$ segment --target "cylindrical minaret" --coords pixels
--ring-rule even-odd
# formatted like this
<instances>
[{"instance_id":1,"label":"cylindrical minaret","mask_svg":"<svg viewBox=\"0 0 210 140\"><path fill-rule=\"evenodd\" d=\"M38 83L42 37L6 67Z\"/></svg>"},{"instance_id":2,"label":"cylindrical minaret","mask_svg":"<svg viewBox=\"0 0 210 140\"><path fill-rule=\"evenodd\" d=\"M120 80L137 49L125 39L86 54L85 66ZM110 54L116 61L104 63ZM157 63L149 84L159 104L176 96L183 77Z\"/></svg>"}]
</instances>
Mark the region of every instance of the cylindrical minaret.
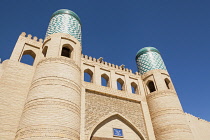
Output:
<instances>
[{"instance_id":1,"label":"cylindrical minaret","mask_svg":"<svg viewBox=\"0 0 210 140\"><path fill-rule=\"evenodd\" d=\"M140 50L139 50L136 56L136 59L138 70L142 75L143 80L145 85L146 96L148 104L152 122L155 134L157 140L194 140L190 129L188 125L181 105L173 85L160 54L160 53L156 48L152 47L146 47Z\"/></svg>"},{"instance_id":2,"label":"cylindrical minaret","mask_svg":"<svg viewBox=\"0 0 210 140\"><path fill-rule=\"evenodd\" d=\"M43 45L42 50L40 52L43 58L38 62L25 105L18 130L16 136L16 140L41 140L39 139L48 140L80 140L80 131L81 85L81 26L79 18L73 11L62 9L57 11L52 15Z\"/></svg>"}]
</instances>

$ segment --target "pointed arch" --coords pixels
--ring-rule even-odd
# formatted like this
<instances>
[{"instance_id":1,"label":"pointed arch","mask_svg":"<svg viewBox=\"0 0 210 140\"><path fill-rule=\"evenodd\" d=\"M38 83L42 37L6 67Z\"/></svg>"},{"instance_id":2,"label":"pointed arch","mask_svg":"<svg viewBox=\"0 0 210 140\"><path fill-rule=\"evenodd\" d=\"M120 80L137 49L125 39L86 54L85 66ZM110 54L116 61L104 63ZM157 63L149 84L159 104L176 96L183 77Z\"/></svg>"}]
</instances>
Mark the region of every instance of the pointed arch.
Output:
<instances>
[{"instance_id":1,"label":"pointed arch","mask_svg":"<svg viewBox=\"0 0 210 140\"><path fill-rule=\"evenodd\" d=\"M125 86L124 81L120 78L118 78L117 81L117 89L120 90L124 91L125 90Z\"/></svg>"},{"instance_id":2,"label":"pointed arch","mask_svg":"<svg viewBox=\"0 0 210 140\"><path fill-rule=\"evenodd\" d=\"M88 82L93 83L93 72L88 68L89 69L85 69L84 72L84 81Z\"/></svg>"},{"instance_id":3,"label":"pointed arch","mask_svg":"<svg viewBox=\"0 0 210 140\"><path fill-rule=\"evenodd\" d=\"M101 85L103 86L110 87L109 75L108 77L108 75L104 73L104 74L101 75Z\"/></svg>"},{"instance_id":4,"label":"pointed arch","mask_svg":"<svg viewBox=\"0 0 210 140\"><path fill-rule=\"evenodd\" d=\"M35 62L36 54L33 52L35 51L29 50L25 50L22 55L19 61L22 63L23 63L33 66L34 60Z\"/></svg>"},{"instance_id":5,"label":"pointed arch","mask_svg":"<svg viewBox=\"0 0 210 140\"><path fill-rule=\"evenodd\" d=\"M68 44L65 44L62 46L61 55L62 56L70 58L73 58L72 54L73 56L73 47L72 46Z\"/></svg>"},{"instance_id":6,"label":"pointed arch","mask_svg":"<svg viewBox=\"0 0 210 140\"><path fill-rule=\"evenodd\" d=\"M137 94L138 94L138 87L136 83L134 82L132 82L131 85L131 89L132 93Z\"/></svg>"},{"instance_id":7,"label":"pointed arch","mask_svg":"<svg viewBox=\"0 0 210 140\"><path fill-rule=\"evenodd\" d=\"M151 93L155 91L156 91L156 89L153 81L148 81L147 84L147 86L150 92Z\"/></svg>"},{"instance_id":8,"label":"pointed arch","mask_svg":"<svg viewBox=\"0 0 210 140\"><path fill-rule=\"evenodd\" d=\"M91 138L100 127L100 126L108 120L112 118L116 118L120 120L133 130L141 139L142 140L146 140L144 135L143 134L135 125L131 123L131 121L121 114L119 113L112 113L110 114L109 114L105 116L98 120L96 124L94 125L90 131L89 135L88 136L88 140L92 139Z\"/></svg>"}]
</instances>

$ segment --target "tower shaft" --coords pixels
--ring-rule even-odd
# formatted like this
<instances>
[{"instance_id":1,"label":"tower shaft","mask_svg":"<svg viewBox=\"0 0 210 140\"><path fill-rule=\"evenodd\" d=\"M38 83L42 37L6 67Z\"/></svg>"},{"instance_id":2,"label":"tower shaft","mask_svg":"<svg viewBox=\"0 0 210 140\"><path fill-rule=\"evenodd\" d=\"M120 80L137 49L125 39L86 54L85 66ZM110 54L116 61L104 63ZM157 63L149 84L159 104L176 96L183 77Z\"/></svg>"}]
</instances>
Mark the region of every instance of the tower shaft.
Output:
<instances>
[{"instance_id":1,"label":"tower shaft","mask_svg":"<svg viewBox=\"0 0 210 140\"><path fill-rule=\"evenodd\" d=\"M45 40L42 47L43 58L37 63L35 72L29 91L22 115L18 130L16 134L16 140L41 140L39 139L48 140L80 140L81 98L81 32L80 21L76 14L69 10L63 9L55 12L52 17L50 22ZM73 28L74 25L78 28Z\"/></svg>"},{"instance_id":2,"label":"tower shaft","mask_svg":"<svg viewBox=\"0 0 210 140\"><path fill-rule=\"evenodd\" d=\"M172 89L168 89L168 88L164 81L166 78L170 79L169 75L168 75L167 71L163 70L152 70L152 71L145 73L151 75L143 80L147 83L147 78L154 78L154 83L157 89L157 90L153 92L148 94L146 97L150 113L153 126L155 134L157 140L193 140L192 134L190 129L187 123L187 121L181 105L175 90L174 91L173 86L169 87ZM164 83L162 84L157 84L159 83Z\"/></svg>"},{"instance_id":3,"label":"tower shaft","mask_svg":"<svg viewBox=\"0 0 210 140\"><path fill-rule=\"evenodd\" d=\"M80 61L62 56L53 56L49 57L47 56L38 63L32 83L29 91L27 100L24 108L23 113L18 131L16 137L17 140L34 139L57 139L55 140L64 139L79 140L80 130L80 109L81 80ZM51 46L61 46L61 48L69 42L68 44L74 44L70 41L63 41L62 39L58 40L60 34L53 34L49 42L46 43L46 45ZM78 45L74 45L74 52L73 56L81 58L81 52L81 47ZM48 53L52 55L56 55L58 53L53 53L53 48L52 50L49 46ZM63 44L56 44L59 42L66 42Z\"/></svg>"},{"instance_id":4,"label":"tower shaft","mask_svg":"<svg viewBox=\"0 0 210 140\"><path fill-rule=\"evenodd\" d=\"M136 59L139 72L142 74L142 78L144 82L146 90L146 97L153 126L154 132L155 132L155 136L157 140L193 140L192 133L188 125L181 105L173 85L159 52L156 48L151 47L147 47L140 50L137 54Z\"/></svg>"}]
</instances>

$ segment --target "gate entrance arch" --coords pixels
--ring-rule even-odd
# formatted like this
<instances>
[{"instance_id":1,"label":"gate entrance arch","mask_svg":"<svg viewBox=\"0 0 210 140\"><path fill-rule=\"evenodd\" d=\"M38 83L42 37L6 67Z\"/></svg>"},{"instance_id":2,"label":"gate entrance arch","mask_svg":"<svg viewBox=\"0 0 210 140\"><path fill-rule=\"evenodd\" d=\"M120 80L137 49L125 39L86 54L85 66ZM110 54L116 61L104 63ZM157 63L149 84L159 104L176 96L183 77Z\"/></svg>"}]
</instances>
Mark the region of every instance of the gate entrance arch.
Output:
<instances>
[{"instance_id":1,"label":"gate entrance arch","mask_svg":"<svg viewBox=\"0 0 210 140\"><path fill-rule=\"evenodd\" d=\"M115 114L105 119L99 123L98 124L94 129L91 134L90 139L91 140L120 140L118 139L125 140L145 140L143 135L139 131L132 123L125 118L118 114Z\"/></svg>"}]
</instances>

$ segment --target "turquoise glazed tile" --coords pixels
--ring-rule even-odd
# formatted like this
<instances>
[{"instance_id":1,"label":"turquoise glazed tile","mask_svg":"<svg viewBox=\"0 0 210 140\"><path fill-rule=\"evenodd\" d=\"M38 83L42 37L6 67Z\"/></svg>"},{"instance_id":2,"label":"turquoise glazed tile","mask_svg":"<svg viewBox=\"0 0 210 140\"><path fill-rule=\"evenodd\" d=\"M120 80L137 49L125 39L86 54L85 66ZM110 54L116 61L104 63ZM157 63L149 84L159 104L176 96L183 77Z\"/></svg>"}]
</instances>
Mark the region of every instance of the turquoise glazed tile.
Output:
<instances>
[{"instance_id":1,"label":"turquoise glazed tile","mask_svg":"<svg viewBox=\"0 0 210 140\"><path fill-rule=\"evenodd\" d=\"M143 74L151 70L155 69L159 69L166 70L165 64L164 63L159 52L156 48L152 47L146 47L138 51L137 55L136 56L136 60L138 71L142 74Z\"/></svg>"},{"instance_id":2,"label":"turquoise glazed tile","mask_svg":"<svg viewBox=\"0 0 210 140\"><path fill-rule=\"evenodd\" d=\"M75 37L80 43L81 41L81 26L79 17L73 12L69 10L65 9L61 9L61 10L56 11L52 16L47 30L46 37L52 34L57 33L66 33L71 35Z\"/></svg>"}]
</instances>

